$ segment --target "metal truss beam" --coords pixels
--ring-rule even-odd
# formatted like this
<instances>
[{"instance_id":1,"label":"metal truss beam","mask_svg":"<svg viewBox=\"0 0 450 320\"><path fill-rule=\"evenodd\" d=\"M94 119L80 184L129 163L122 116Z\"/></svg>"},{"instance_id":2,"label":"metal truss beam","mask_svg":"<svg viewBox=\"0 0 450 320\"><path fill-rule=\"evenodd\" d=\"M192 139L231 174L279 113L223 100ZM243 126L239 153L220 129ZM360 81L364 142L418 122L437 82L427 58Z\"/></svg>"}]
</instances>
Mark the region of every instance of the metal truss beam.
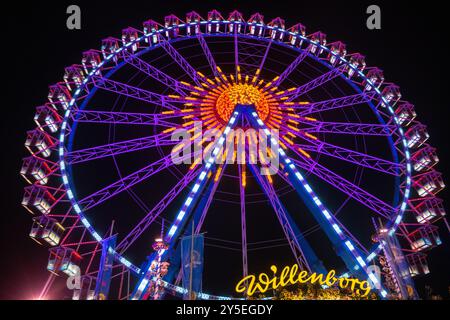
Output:
<instances>
[{"instance_id":1,"label":"metal truss beam","mask_svg":"<svg viewBox=\"0 0 450 320\"><path fill-rule=\"evenodd\" d=\"M124 61L163 84L167 87L175 91L184 97L186 94L186 92L182 90L192 91L188 86L184 85L175 79L166 74L157 68L151 65L139 58L135 55L128 52L125 49L123 52Z\"/></svg>"},{"instance_id":2,"label":"metal truss beam","mask_svg":"<svg viewBox=\"0 0 450 320\"><path fill-rule=\"evenodd\" d=\"M393 125L372 124L358 123L333 122L313 121L307 121L299 120L302 124L307 125L301 129L310 133L326 133L345 134L358 135L387 136L391 136L397 128Z\"/></svg>"},{"instance_id":3,"label":"metal truss beam","mask_svg":"<svg viewBox=\"0 0 450 320\"><path fill-rule=\"evenodd\" d=\"M298 160L293 160L298 166L306 171L310 172L351 197L386 219L391 219L397 213L396 209L364 190L342 177L334 173L312 160L305 157L303 157Z\"/></svg>"},{"instance_id":4,"label":"metal truss beam","mask_svg":"<svg viewBox=\"0 0 450 320\"><path fill-rule=\"evenodd\" d=\"M165 121L165 119L170 119L176 117L173 115L138 113L119 112L97 111L93 111L77 110L72 116L72 120L79 122L97 123L114 124L125 124L160 126L168 127L172 127L177 126L177 124L169 121ZM177 115L178 118L183 115Z\"/></svg>"},{"instance_id":5,"label":"metal truss beam","mask_svg":"<svg viewBox=\"0 0 450 320\"><path fill-rule=\"evenodd\" d=\"M368 168L396 176L401 175L404 169L404 166L400 164L362 153L341 147L318 140L311 139L307 137L303 137L311 144L300 144L296 145L305 151L309 151L322 154L329 156L364 167Z\"/></svg>"},{"instance_id":6,"label":"metal truss beam","mask_svg":"<svg viewBox=\"0 0 450 320\"><path fill-rule=\"evenodd\" d=\"M301 86L294 90L281 95L279 97L288 96L290 97L286 100L289 102L294 100L298 98L304 94L318 87L335 78L339 76L343 73L344 67L341 66L330 71L320 76Z\"/></svg>"},{"instance_id":7,"label":"metal truss beam","mask_svg":"<svg viewBox=\"0 0 450 320\"><path fill-rule=\"evenodd\" d=\"M201 82L200 77L196 71L178 51L163 37L159 34L159 43L161 46L171 57L185 72L194 82L197 86L201 86Z\"/></svg>"},{"instance_id":8,"label":"metal truss beam","mask_svg":"<svg viewBox=\"0 0 450 320\"><path fill-rule=\"evenodd\" d=\"M201 33L197 33L197 38L204 53L204 54L207 59L209 65L215 77L216 77L220 78L221 76L218 71L217 66L217 65L211 52L208 46L206 41Z\"/></svg>"},{"instance_id":9,"label":"metal truss beam","mask_svg":"<svg viewBox=\"0 0 450 320\"><path fill-rule=\"evenodd\" d=\"M136 99L165 108L170 110L179 111L180 109L169 103L179 101L176 99L172 99L167 96L159 94L119 82L97 76L93 76L92 79L95 87L129 97Z\"/></svg>"},{"instance_id":10,"label":"metal truss beam","mask_svg":"<svg viewBox=\"0 0 450 320\"><path fill-rule=\"evenodd\" d=\"M86 197L79 201L79 205L82 210L86 211L96 206L128 189L150 177L173 165L173 163L171 155L169 155L155 162L150 164L127 176L122 178L108 186Z\"/></svg>"},{"instance_id":11,"label":"metal truss beam","mask_svg":"<svg viewBox=\"0 0 450 320\"><path fill-rule=\"evenodd\" d=\"M322 101L306 104L307 105L289 106L299 111L296 113L301 116L307 116L311 114L341 108L369 102L371 100L377 95L372 91L338 98Z\"/></svg>"},{"instance_id":12,"label":"metal truss beam","mask_svg":"<svg viewBox=\"0 0 450 320\"><path fill-rule=\"evenodd\" d=\"M247 242L246 219L246 210L245 187L242 176L244 171L243 165L238 165L239 177L240 200L241 222L241 241L242 255L243 275L244 279L248 274L248 265L247 246Z\"/></svg>"},{"instance_id":13,"label":"metal truss beam","mask_svg":"<svg viewBox=\"0 0 450 320\"><path fill-rule=\"evenodd\" d=\"M65 154L65 159L69 165L89 161L135 151L146 149L158 146L163 146L176 144L178 142L170 140L171 134L159 134L158 135L118 142L89 148L72 151Z\"/></svg>"},{"instance_id":14,"label":"metal truss beam","mask_svg":"<svg viewBox=\"0 0 450 320\"><path fill-rule=\"evenodd\" d=\"M255 79L251 81L254 83L258 80L260 73L261 72L263 68L269 52L273 41L272 37L271 39L266 47L264 54L261 61L258 69L255 75Z\"/></svg>"},{"instance_id":15,"label":"metal truss beam","mask_svg":"<svg viewBox=\"0 0 450 320\"><path fill-rule=\"evenodd\" d=\"M298 66L308 55L308 51L305 50L300 53L300 55L296 57L294 61L284 70L272 84L272 87L277 87L294 71Z\"/></svg>"}]
</instances>

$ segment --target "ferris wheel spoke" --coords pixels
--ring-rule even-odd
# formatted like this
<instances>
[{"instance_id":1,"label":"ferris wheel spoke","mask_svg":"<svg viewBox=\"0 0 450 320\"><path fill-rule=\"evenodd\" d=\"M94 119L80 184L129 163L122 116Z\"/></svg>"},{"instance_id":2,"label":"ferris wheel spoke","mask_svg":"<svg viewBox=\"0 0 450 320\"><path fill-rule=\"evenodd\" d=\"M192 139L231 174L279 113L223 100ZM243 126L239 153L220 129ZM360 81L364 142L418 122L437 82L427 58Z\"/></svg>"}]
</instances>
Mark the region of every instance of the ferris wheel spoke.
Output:
<instances>
[{"instance_id":1,"label":"ferris wheel spoke","mask_svg":"<svg viewBox=\"0 0 450 320\"><path fill-rule=\"evenodd\" d=\"M191 88L166 74L157 68L153 66L141 59L135 55L128 52L128 51L124 50L123 53L124 61L137 69L163 84L167 87L175 91L180 95L185 96L186 94L185 90L189 92Z\"/></svg>"},{"instance_id":2,"label":"ferris wheel spoke","mask_svg":"<svg viewBox=\"0 0 450 320\"><path fill-rule=\"evenodd\" d=\"M234 53L235 71L235 77L237 81L240 81L241 79L241 72L239 62L239 43L237 33L237 28L235 28L234 31L233 39L234 41Z\"/></svg>"},{"instance_id":3,"label":"ferris wheel spoke","mask_svg":"<svg viewBox=\"0 0 450 320\"><path fill-rule=\"evenodd\" d=\"M139 125L145 125L169 127L174 127L178 124L165 120L177 117L185 116L187 113L171 114L162 114L140 113L119 112L78 110L72 114L72 120L79 122L107 124L116 124Z\"/></svg>"},{"instance_id":4,"label":"ferris wheel spoke","mask_svg":"<svg viewBox=\"0 0 450 320\"><path fill-rule=\"evenodd\" d=\"M172 202L188 185L199 173L199 169L195 170L191 170L172 188L156 206L151 209L147 214L134 228L117 246L117 251L121 254L126 251L159 216Z\"/></svg>"},{"instance_id":5,"label":"ferris wheel spoke","mask_svg":"<svg viewBox=\"0 0 450 320\"><path fill-rule=\"evenodd\" d=\"M305 247L309 247L304 237L298 231L294 233L293 227L289 218L286 210L280 201L272 185L265 180L254 165L249 165L254 176L263 190L267 197L277 216L295 259L301 269L310 271L312 270L309 262L319 267L318 260L310 247L308 250L310 255L307 260L304 254L303 250ZM299 239L302 239L303 249L299 242Z\"/></svg>"},{"instance_id":6,"label":"ferris wheel spoke","mask_svg":"<svg viewBox=\"0 0 450 320\"><path fill-rule=\"evenodd\" d=\"M256 71L254 78L252 79L252 83L256 83L259 77L260 73L263 68L269 52L273 41L273 39L271 38L267 45L263 56L261 61L259 65L259 67Z\"/></svg>"},{"instance_id":7,"label":"ferris wheel spoke","mask_svg":"<svg viewBox=\"0 0 450 320\"><path fill-rule=\"evenodd\" d=\"M221 76L218 71L218 68L213 56L204 37L203 37L202 33L197 33L197 38L199 42L205 56L211 69L214 76L220 78Z\"/></svg>"},{"instance_id":8,"label":"ferris wheel spoke","mask_svg":"<svg viewBox=\"0 0 450 320\"><path fill-rule=\"evenodd\" d=\"M307 126L302 128L302 132L303 131L310 133L323 133L346 134L357 135L380 136L392 136L396 130L396 126L392 125L375 124L365 123L354 123L336 122L314 121L299 119L295 120Z\"/></svg>"},{"instance_id":9,"label":"ferris wheel spoke","mask_svg":"<svg viewBox=\"0 0 450 320\"><path fill-rule=\"evenodd\" d=\"M400 164L376 157L352 150L338 146L318 140L303 136L303 138L309 142L309 144L294 144L293 147L306 151L318 153L329 156L364 167L386 173L394 176L398 176L402 174L404 170L404 166Z\"/></svg>"},{"instance_id":10,"label":"ferris wheel spoke","mask_svg":"<svg viewBox=\"0 0 450 320\"><path fill-rule=\"evenodd\" d=\"M368 92L365 92L348 96L341 97L328 100L321 101L309 103L302 103L298 104L294 103L285 104L281 104L281 108L291 108L298 112L297 114L304 117L312 114L326 111L336 109L347 107L370 102L376 95L376 93L372 91Z\"/></svg>"},{"instance_id":11,"label":"ferris wheel spoke","mask_svg":"<svg viewBox=\"0 0 450 320\"><path fill-rule=\"evenodd\" d=\"M65 154L65 159L68 164L74 164L117 155L150 148L158 146L174 145L178 141L171 141L171 134L166 134L162 133L157 135L123 141L89 148L72 151Z\"/></svg>"},{"instance_id":12,"label":"ferris wheel spoke","mask_svg":"<svg viewBox=\"0 0 450 320\"><path fill-rule=\"evenodd\" d=\"M288 96L287 102L290 102L298 98L308 92L316 88L321 86L331 80L343 74L345 67L344 65L337 68L333 69L326 73L325 73L318 77L299 87L294 90L281 94L280 97Z\"/></svg>"},{"instance_id":13,"label":"ferris wheel spoke","mask_svg":"<svg viewBox=\"0 0 450 320\"><path fill-rule=\"evenodd\" d=\"M171 155L165 157L138 170L98 191L86 197L79 201L79 205L82 210L86 211L104 202L139 183L164 170L174 165ZM192 157L191 153L189 156L185 156L185 158Z\"/></svg>"},{"instance_id":14,"label":"ferris wheel spoke","mask_svg":"<svg viewBox=\"0 0 450 320\"><path fill-rule=\"evenodd\" d=\"M187 61L163 36L159 35L159 43L161 46L166 52L185 72L194 82L197 86L201 86L201 77L197 72Z\"/></svg>"},{"instance_id":15,"label":"ferris wheel spoke","mask_svg":"<svg viewBox=\"0 0 450 320\"><path fill-rule=\"evenodd\" d=\"M303 50L287 68L278 76L274 79L271 85L271 87L278 87L282 82L288 78L288 77L298 66L308 55L308 51L307 50Z\"/></svg>"},{"instance_id":16,"label":"ferris wheel spoke","mask_svg":"<svg viewBox=\"0 0 450 320\"><path fill-rule=\"evenodd\" d=\"M386 219L392 219L397 212L397 210L371 194L342 177L319 164L310 159L300 155L300 159L293 160L298 166L306 171L310 172L322 180L328 183L337 189L341 191L370 209L375 213Z\"/></svg>"},{"instance_id":17,"label":"ferris wheel spoke","mask_svg":"<svg viewBox=\"0 0 450 320\"><path fill-rule=\"evenodd\" d=\"M92 80L95 86L96 87L108 91L139 100L144 101L148 103L172 110L179 111L180 109L169 102L177 102L179 99L173 99L168 96L159 94L146 90L136 87L112 80L104 78L97 76L93 76Z\"/></svg>"},{"instance_id":18,"label":"ferris wheel spoke","mask_svg":"<svg viewBox=\"0 0 450 320\"><path fill-rule=\"evenodd\" d=\"M367 250L360 242L345 226L345 225L340 222L337 218L335 214L332 215L336 218L336 221L338 224L345 232L358 246L363 252L367 253ZM294 188L293 184L291 182L284 172L280 170L278 170L277 174L279 177L293 188ZM313 227L310 231L309 229L305 231L304 236L306 236L311 230L312 232L318 227ZM343 205L341 207L347 202L346 200Z\"/></svg>"},{"instance_id":19,"label":"ferris wheel spoke","mask_svg":"<svg viewBox=\"0 0 450 320\"><path fill-rule=\"evenodd\" d=\"M245 188L246 184L246 178L245 165L238 165L239 177L240 200L241 222L241 241L242 255L243 275L244 279L248 274L247 239L246 216Z\"/></svg>"}]
</instances>

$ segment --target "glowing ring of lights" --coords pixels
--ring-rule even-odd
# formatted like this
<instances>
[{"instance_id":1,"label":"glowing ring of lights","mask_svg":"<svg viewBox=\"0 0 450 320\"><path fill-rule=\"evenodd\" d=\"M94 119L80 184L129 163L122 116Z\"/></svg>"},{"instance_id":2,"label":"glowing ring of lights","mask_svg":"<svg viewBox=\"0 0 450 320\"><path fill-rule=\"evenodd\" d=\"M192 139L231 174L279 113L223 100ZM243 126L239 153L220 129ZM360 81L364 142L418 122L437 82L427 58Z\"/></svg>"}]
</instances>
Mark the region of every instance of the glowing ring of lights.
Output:
<instances>
[{"instance_id":1,"label":"glowing ring of lights","mask_svg":"<svg viewBox=\"0 0 450 320\"><path fill-rule=\"evenodd\" d=\"M69 183L69 175L66 168L64 144L66 139L65 135L72 108L78 97L81 91L91 79L94 74L126 48L130 47L134 44L142 41L146 38L150 38L156 34L161 34L172 29L172 27L168 27L144 35L132 41L127 43L110 54L91 71L81 84L77 87L64 115L59 138L59 164L63 183L73 208L83 224L96 241L101 242L103 239L92 226L87 219L79 206ZM334 56L343 64L349 67L375 91L386 107L394 121L401 138L406 164L406 185L399 211L386 227L392 234L401 222L406 208L411 186L411 158L406 138L392 107L380 91L364 73L351 64L345 58L334 52L325 46L315 42L300 34L295 34L290 31L266 25L234 21L233 23L245 26L263 26L268 29L275 29L279 32L285 35L294 35L309 44L313 44L322 50ZM114 251L115 259L135 273L138 274L142 271L127 259L118 253ZM371 261L381 249L381 245L375 245L368 255L363 259L367 262ZM203 293L198 293L198 297L204 299L232 299L229 297L223 297L210 295ZM299 52L304 50L274 39L272 40L281 46L287 46ZM179 293L183 293L185 289L173 285L165 282L164 286L174 289ZM180 29L189 25L205 24L210 21L201 21L193 23L177 25ZM318 59L312 54L307 55L331 69L335 67ZM224 105L224 109L220 111L222 119L226 119L228 111ZM220 33L211 33L204 36L229 36L231 35ZM261 117L267 116L269 112L265 108L261 107ZM257 36L238 34L238 37L244 37L262 39ZM178 40L183 40L193 38L193 36L180 36ZM230 24L225 20L216 22L220 24ZM161 46L158 44L145 49L148 50ZM378 115L378 111L369 103L373 111ZM354 86L351 81L346 79L347 82Z\"/></svg>"}]
</instances>

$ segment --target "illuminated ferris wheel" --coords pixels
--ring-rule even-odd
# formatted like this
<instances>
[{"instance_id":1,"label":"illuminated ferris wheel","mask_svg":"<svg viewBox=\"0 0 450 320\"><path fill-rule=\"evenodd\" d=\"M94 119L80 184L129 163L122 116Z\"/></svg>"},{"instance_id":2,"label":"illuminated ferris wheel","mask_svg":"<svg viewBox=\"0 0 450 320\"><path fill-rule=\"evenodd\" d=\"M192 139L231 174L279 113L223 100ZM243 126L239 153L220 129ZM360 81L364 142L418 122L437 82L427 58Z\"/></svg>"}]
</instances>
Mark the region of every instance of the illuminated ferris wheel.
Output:
<instances>
[{"instance_id":1,"label":"illuminated ferris wheel","mask_svg":"<svg viewBox=\"0 0 450 320\"><path fill-rule=\"evenodd\" d=\"M226 18L213 9L204 20L197 12L188 13L184 21L173 15L167 16L162 25L152 20L144 21L142 29L125 28L120 38L109 37L102 41L101 48L84 51L81 63L65 68L64 81L49 87L48 102L36 108L36 128L28 132L25 144L31 155L24 159L21 174L28 182L22 204L34 215L30 238L49 247L49 277L40 297L55 297L50 293L53 284L66 276L80 275L80 286L73 294L73 299L158 299L170 295L183 297L189 290L180 284L181 266L179 255L180 239L187 235L211 231L206 225L220 206L228 206L230 218L220 220L220 231L237 228L239 235L239 266L230 271L246 277L254 268L249 261L249 248L256 243L247 242L247 229L252 228L249 216L254 208L270 207L291 259L302 270L323 273L334 267L320 248L326 245L339 261L339 274L369 280L381 298L416 298L412 276L429 273L425 252L441 243L435 222L444 218L443 202L436 195L444 186L441 174L433 168L438 161L436 149L426 143L429 137L425 126L417 121L414 105L401 99L399 86L385 81L381 69L366 66L365 57L359 53L348 53L345 44L339 41L329 42L321 31L308 34L300 22L287 29L281 17L266 23L258 12L246 20L236 10ZM227 154L225 144L231 130L258 129L277 149L266 149L256 162L245 152L240 162L236 153ZM171 138L180 128L193 135L183 149L197 143L207 155L189 164L174 164L172 154L180 143ZM202 280L208 289L194 294L199 299L240 299L236 294L216 295L209 290L207 278ZM215 129L220 135L213 142L195 135L198 122L202 132ZM275 156L280 161L273 175L260 173ZM381 275L377 277L371 272L370 265L382 265ZM232 158L232 163L217 161L220 156ZM254 141L258 138L250 133L244 140ZM315 241L314 234L321 233L323 241ZM270 255L270 247L261 256ZM205 261L205 269L214 264Z\"/></svg>"}]
</instances>

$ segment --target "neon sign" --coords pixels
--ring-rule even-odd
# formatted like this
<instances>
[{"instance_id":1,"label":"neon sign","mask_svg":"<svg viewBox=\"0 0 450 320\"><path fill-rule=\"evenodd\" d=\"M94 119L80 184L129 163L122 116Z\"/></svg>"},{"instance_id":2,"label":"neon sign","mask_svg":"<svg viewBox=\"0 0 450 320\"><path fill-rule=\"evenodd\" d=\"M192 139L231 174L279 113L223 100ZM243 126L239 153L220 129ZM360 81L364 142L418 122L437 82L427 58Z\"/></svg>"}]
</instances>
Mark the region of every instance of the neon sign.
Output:
<instances>
[{"instance_id":1,"label":"neon sign","mask_svg":"<svg viewBox=\"0 0 450 320\"><path fill-rule=\"evenodd\" d=\"M270 268L273 273L273 277L271 277L265 273L260 273L257 278L255 275L249 275L240 280L235 287L236 293L246 293L246 295L251 296L257 291L263 293L271 289L275 289L298 283L309 283L313 284L318 283L323 286L330 287L334 286L336 284L342 289L348 288L362 297L366 297L370 292L371 288L368 281L362 281L356 278L336 277L336 271L334 270L329 271L327 275L314 273L310 274L304 270L299 272L298 265L288 266L284 267L279 276L276 275L277 271L277 267L273 264Z\"/></svg>"}]
</instances>

